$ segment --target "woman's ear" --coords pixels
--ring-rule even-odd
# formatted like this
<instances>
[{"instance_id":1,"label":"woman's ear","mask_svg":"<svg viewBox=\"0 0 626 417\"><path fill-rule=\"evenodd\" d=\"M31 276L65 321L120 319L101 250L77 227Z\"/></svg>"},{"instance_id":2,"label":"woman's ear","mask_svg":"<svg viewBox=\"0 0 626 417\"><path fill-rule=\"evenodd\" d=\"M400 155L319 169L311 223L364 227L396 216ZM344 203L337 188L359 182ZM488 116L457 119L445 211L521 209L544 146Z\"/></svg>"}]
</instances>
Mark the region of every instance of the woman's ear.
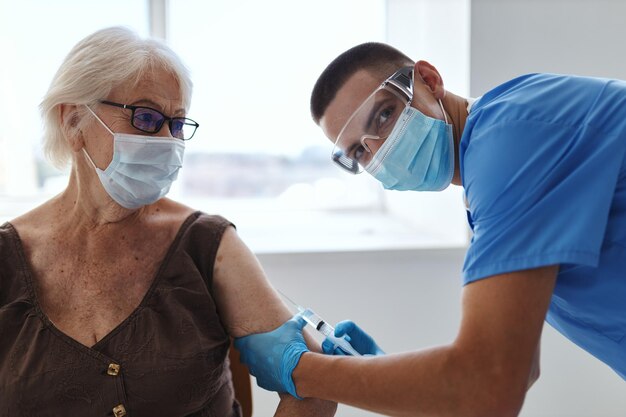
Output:
<instances>
[{"instance_id":1,"label":"woman's ear","mask_svg":"<svg viewBox=\"0 0 626 417\"><path fill-rule=\"evenodd\" d=\"M62 130L66 140L72 150L76 152L80 151L84 146L83 131L78 127L80 126L81 116L76 105L70 104L61 104L59 110L59 116Z\"/></svg>"},{"instance_id":2,"label":"woman's ear","mask_svg":"<svg viewBox=\"0 0 626 417\"><path fill-rule=\"evenodd\" d=\"M435 67L426 61L421 60L416 62L414 66L414 84L420 82L426 86L437 100L442 100L445 95L445 91L443 81L439 73Z\"/></svg>"}]
</instances>

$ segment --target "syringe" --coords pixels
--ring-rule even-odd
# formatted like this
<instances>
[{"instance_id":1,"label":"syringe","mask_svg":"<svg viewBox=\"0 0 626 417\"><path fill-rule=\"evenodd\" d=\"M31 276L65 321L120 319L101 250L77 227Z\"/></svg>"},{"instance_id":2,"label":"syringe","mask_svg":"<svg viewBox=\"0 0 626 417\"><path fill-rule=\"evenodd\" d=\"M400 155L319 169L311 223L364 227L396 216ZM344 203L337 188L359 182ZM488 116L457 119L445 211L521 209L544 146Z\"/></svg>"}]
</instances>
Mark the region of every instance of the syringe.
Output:
<instances>
[{"instance_id":1,"label":"syringe","mask_svg":"<svg viewBox=\"0 0 626 417\"><path fill-rule=\"evenodd\" d=\"M335 348L338 347L346 353L353 356L361 356L361 354L353 348L345 337L335 337L334 332L334 328L323 320L319 315L309 308L305 308L296 303L279 290L278 291L281 295L295 307L309 325L326 337L328 339L333 342Z\"/></svg>"}]
</instances>

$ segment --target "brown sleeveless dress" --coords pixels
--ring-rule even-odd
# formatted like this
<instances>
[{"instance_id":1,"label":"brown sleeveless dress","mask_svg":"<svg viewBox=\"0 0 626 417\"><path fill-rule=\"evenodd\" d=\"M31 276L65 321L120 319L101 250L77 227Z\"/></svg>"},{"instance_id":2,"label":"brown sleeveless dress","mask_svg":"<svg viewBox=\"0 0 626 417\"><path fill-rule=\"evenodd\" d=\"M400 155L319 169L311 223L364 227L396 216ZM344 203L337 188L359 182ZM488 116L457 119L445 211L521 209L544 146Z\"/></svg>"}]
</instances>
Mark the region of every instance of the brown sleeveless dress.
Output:
<instances>
[{"instance_id":1,"label":"brown sleeveless dress","mask_svg":"<svg viewBox=\"0 0 626 417\"><path fill-rule=\"evenodd\" d=\"M241 413L239 404L235 401L227 355L230 339L218 315L212 291L212 276L216 253L224 231L231 224L224 218L196 212L189 216L182 225L161 264L152 284L138 307L118 326L91 348L86 347L58 330L40 309L34 289L33 279L17 232L8 222L0 226L0 416L23 417L95 416L166 417L238 417Z\"/></svg>"}]
</instances>

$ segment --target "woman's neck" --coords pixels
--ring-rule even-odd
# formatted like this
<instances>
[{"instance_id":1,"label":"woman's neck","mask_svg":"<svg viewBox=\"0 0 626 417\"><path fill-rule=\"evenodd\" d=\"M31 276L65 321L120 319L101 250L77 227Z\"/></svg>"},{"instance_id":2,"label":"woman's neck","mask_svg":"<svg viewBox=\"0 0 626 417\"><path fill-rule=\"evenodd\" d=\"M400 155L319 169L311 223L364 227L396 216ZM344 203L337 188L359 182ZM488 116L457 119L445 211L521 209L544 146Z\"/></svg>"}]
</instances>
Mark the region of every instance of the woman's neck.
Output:
<instances>
[{"instance_id":1,"label":"woman's neck","mask_svg":"<svg viewBox=\"0 0 626 417\"><path fill-rule=\"evenodd\" d=\"M101 226L116 223L133 223L140 216L143 209L131 210L122 207L109 197L101 184L96 172L89 162L79 157L74 162L67 188L58 196L59 210L64 211L62 218L66 219L76 227L92 229Z\"/></svg>"}]
</instances>

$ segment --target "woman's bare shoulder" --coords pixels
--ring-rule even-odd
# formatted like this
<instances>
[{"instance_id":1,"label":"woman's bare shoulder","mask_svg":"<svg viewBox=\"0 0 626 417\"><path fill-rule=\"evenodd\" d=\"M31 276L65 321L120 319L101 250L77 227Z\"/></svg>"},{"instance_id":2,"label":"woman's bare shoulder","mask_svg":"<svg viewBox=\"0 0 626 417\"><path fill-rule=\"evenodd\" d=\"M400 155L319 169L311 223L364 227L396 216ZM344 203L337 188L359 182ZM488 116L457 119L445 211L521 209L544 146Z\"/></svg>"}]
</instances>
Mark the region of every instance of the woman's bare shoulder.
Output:
<instances>
[{"instance_id":1,"label":"woman's bare shoulder","mask_svg":"<svg viewBox=\"0 0 626 417\"><path fill-rule=\"evenodd\" d=\"M178 202L167 198L163 198L157 202L147 207L147 214L157 217L160 221L167 221L182 222L197 210L184 204Z\"/></svg>"},{"instance_id":2,"label":"woman's bare shoulder","mask_svg":"<svg viewBox=\"0 0 626 417\"><path fill-rule=\"evenodd\" d=\"M8 222L18 231L18 234L22 237L38 233L40 231L48 229L50 225L54 223L54 218L55 208L54 199L51 199L23 214L22 214ZM57 215L62 215L62 213L57 213Z\"/></svg>"},{"instance_id":3,"label":"woman's bare shoulder","mask_svg":"<svg viewBox=\"0 0 626 417\"><path fill-rule=\"evenodd\" d=\"M72 216L71 209L69 211L57 198L53 198L25 213L9 221L21 237L25 238L30 236L43 234L61 223L65 223ZM165 198L149 206L145 207L144 217L151 219L145 223L158 229L164 227L176 227L181 224L193 213L197 210L183 204Z\"/></svg>"}]
</instances>

